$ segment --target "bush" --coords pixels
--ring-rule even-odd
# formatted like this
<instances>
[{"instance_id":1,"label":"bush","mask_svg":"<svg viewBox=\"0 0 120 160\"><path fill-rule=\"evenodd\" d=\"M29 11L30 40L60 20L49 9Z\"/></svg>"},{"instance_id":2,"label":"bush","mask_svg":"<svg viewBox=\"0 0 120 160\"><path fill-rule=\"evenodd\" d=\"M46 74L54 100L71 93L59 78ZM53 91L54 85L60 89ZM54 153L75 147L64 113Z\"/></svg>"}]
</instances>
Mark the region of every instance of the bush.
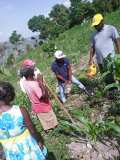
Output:
<instances>
[{"instance_id":1,"label":"bush","mask_svg":"<svg viewBox=\"0 0 120 160\"><path fill-rule=\"evenodd\" d=\"M53 55L53 54L55 50L55 44L52 42L47 42L43 44L42 47L43 51L47 53L48 53L49 56Z\"/></svg>"},{"instance_id":2,"label":"bush","mask_svg":"<svg viewBox=\"0 0 120 160\"><path fill-rule=\"evenodd\" d=\"M14 55L12 54L8 57L7 62L8 67L9 65L13 65L15 60Z\"/></svg>"}]
</instances>

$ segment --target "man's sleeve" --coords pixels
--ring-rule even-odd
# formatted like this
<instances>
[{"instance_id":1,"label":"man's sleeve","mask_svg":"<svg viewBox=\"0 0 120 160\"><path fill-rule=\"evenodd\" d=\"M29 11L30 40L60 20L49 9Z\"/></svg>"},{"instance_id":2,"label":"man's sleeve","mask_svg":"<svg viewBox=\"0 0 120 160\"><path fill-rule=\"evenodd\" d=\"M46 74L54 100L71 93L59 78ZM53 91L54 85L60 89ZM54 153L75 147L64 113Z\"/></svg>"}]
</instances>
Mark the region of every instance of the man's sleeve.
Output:
<instances>
[{"instance_id":1,"label":"man's sleeve","mask_svg":"<svg viewBox=\"0 0 120 160\"><path fill-rule=\"evenodd\" d=\"M65 62L67 65L68 66L71 64L69 58L68 60L66 57Z\"/></svg>"},{"instance_id":2,"label":"man's sleeve","mask_svg":"<svg viewBox=\"0 0 120 160\"><path fill-rule=\"evenodd\" d=\"M112 39L115 40L120 37L118 32L116 28L113 26L112 27L111 31Z\"/></svg>"},{"instance_id":3,"label":"man's sleeve","mask_svg":"<svg viewBox=\"0 0 120 160\"><path fill-rule=\"evenodd\" d=\"M58 74L57 70L54 64L52 64L51 69L55 74Z\"/></svg>"}]
</instances>

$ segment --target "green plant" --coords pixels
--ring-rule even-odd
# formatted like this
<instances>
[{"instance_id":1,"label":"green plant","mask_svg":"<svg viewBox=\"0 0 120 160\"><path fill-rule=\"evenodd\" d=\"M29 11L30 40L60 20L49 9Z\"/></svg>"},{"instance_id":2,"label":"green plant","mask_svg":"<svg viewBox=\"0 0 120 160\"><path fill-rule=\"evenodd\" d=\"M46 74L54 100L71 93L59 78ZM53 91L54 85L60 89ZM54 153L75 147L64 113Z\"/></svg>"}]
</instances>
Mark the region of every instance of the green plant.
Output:
<instances>
[{"instance_id":1,"label":"green plant","mask_svg":"<svg viewBox=\"0 0 120 160\"><path fill-rule=\"evenodd\" d=\"M15 60L15 58L13 54L11 54L7 59L7 63L6 61L7 65L13 65Z\"/></svg>"},{"instance_id":2,"label":"green plant","mask_svg":"<svg viewBox=\"0 0 120 160\"><path fill-rule=\"evenodd\" d=\"M49 54L47 55L53 55L53 54L55 50L55 44L52 42L47 42L43 44L42 47L43 51L47 53Z\"/></svg>"},{"instance_id":3,"label":"green plant","mask_svg":"<svg viewBox=\"0 0 120 160\"><path fill-rule=\"evenodd\" d=\"M118 55L116 55L115 60L115 78L118 80L120 80L120 56Z\"/></svg>"}]
</instances>

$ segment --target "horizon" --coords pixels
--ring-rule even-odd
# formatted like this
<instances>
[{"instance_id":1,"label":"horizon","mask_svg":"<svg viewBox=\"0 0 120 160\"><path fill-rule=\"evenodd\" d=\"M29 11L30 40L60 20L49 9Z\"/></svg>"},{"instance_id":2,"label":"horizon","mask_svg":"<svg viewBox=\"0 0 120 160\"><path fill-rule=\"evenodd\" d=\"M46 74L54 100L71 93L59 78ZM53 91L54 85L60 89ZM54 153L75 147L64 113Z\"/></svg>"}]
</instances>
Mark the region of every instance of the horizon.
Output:
<instances>
[{"instance_id":1,"label":"horizon","mask_svg":"<svg viewBox=\"0 0 120 160\"><path fill-rule=\"evenodd\" d=\"M44 2L40 2L39 0L27 0L23 2L23 0L19 1L15 0L11 0L11 4L9 0L1 0L0 3L0 9L1 7L0 14L1 12L0 16L1 22L2 22L0 28L0 43L2 43L10 40L9 39L9 38L12 32L15 30L25 38L29 38L29 37L38 35L38 33L34 32L34 33L28 29L27 24L29 19L36 15L36 16L41 14L47 16L52 8L55 4L63 4L68 7L70 6L70 4L69 0L54 0L50 1L48 0L44 0ZM24 2L24 6L23 4Z\"/></svg>"}]
</instances>

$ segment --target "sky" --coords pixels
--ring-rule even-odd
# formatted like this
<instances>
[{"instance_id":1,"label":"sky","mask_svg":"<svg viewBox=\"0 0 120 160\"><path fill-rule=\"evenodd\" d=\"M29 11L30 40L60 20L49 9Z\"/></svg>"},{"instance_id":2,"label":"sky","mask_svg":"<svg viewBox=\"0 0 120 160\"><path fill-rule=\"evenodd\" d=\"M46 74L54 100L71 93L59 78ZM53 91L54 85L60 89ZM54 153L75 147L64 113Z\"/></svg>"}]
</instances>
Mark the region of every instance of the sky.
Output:
<instances>
[{"instance_id":1,"label":"sky","mask_svg":"<svg viewBox=\"0 0 120 160\"><path fill-rule=\"evenodd\" d=\"M43 15L47 16L51 9L55 4L61 4L61 3L67 6L70 6L69 0L0 0L0 42L2 42L7 41L10 36L12 32L12 31L17 30L17 31L20 35L21 33L23 37L30 37L35 34L30 31L27 26L27 23L29 19L36 15L45 14Z\"/></svg>"}]
</instances>

